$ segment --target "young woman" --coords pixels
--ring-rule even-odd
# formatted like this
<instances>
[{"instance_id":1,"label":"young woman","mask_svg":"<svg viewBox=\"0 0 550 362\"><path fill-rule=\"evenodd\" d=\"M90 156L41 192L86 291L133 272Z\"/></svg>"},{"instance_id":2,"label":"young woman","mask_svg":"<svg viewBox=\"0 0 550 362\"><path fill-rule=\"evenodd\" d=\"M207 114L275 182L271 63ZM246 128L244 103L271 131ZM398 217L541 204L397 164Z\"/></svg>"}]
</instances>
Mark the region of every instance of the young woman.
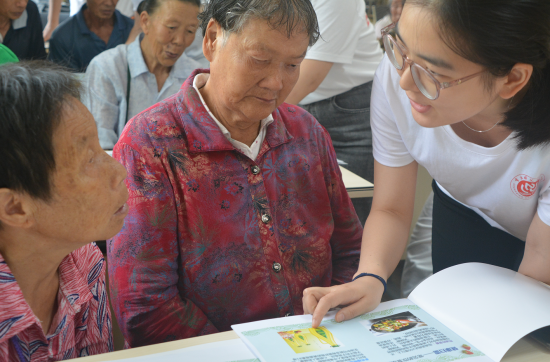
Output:
<instances>
[{"instance_id":1,"label":"young woman","mask_svg":"<svg viewBox=\"0 0 550 362\"><path fill-rule=\"evenodd\" d=\"M546 283L550 282L550 67L550 3L546 0L503 0L498 2L483 0L407 0L396 28L396 36L384 35L386 56L375 75L371 105L371 125L373 132L376 189L372 209L364 230L360 264L354 281L341 286L305 289L303 302L305 313L313 313L313 325L317 326L328 308L348 304L335 316L338 321L352 318L378 306L385 287L385 282L399 261L406 244L412 216L417 165L422 164L434 177L433 242L433 272L464 262L483 262L515 270Z\"/></svg>"}]
</instances>

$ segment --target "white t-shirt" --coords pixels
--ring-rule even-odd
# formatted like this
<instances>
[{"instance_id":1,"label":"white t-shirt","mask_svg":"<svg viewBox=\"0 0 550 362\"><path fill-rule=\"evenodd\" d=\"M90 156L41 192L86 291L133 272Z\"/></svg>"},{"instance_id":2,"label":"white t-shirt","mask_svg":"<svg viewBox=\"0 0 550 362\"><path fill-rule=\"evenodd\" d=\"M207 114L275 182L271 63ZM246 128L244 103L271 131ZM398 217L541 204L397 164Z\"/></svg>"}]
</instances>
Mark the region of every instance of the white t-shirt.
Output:
<instances>
[{"instance_id":1,"label":"white t-shirt","mask_svg":"<svg viewBox=\"0 0 550 362\"><path fill-rule=\"evenodd\" d=\"M305 58L315 60L330 62L334 63L327 76L315 91L306 96L300 103L304 105L319 101L345 92L355 87L368 82L372 80L377 67L382 57L382 51L379 43L376 38L374 27L366 18L365 5L364 0L310 0L317 14L321 37L314 46L310 47Z\"/></svg>"},{"instance_id":2,"label":"white t-shirt","mask_svg":"<svg viewBox=\"0 0 550 362\"><path fill-rule=\"evenodd\" d=\"M415 160L426 168L445 193L476 212L490 224L524 240L536 212L544 223L550 225L550 146L541 146L521 151L516 149L515 132L497 146L489 148L465 141L456 134L449 125L435 128L423 128L413 118L409 99L399 85L400 76L385 56L376 73L373 86L371 102L371 123L373 138L373 157L381 164L392 167L399 167L407 165Z\"/></svg>"}]
</instances>

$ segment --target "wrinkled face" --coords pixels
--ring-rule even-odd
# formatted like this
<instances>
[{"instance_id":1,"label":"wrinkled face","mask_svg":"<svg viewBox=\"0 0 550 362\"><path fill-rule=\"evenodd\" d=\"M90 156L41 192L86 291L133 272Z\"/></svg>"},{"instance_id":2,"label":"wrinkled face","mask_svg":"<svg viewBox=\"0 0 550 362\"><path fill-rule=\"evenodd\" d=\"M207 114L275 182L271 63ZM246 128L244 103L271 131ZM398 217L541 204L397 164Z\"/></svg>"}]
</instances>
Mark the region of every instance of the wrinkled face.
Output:
<instances>
[{"instance_id":1,"label":"wrinkled face","mask_svg":"<svg viewBox=\"0 0 550 362\"><path fill-rule=\"evenodd\" d=\"M423 95L414 83L408 64L402 71L398 71L401 77L400 85L410 99L413 117L419 124L425 127L435 127L457 123L471 118L494 114L501 101L498 92L502 85L503 79L497 77L491 90L486 89L483 80L483 75L456 86L442 90L437 100L430 100ZM466 77L483 70L482 66L467 60L456 54L440 39L438 25L430 12L420 7L406 4L396 28L397 35L396 40L405 50L405 54L415 62L432 72L436 79L443 83Z\"/></svg>"},{"instance_id":2,"label":"wrinkled face","mask_svg":"<svg viewBox=\"0 0 550 362\"><path fill-rule=\"evenodd\" d=\"M26 8L28 0L0 0L0 15L5 18L12 20L18 19L22 15Z\"/></svg>"},{"instance_id":3,"label":"wrinkled face","mask_svg":"<svg viewBox=\"0 0 550 362\"><path fill-rule=\"evenodd\" d=\"M36 201L37 207L34 215L36 232L69 247L76 244L83 245L93 241L109 239L121 230L128 208L127 204L128 194L124 181L126 174L124 167L100 148L96 125L92 116L85 106L76 99L72 99L69 105L65 106L61 122L54 132L53 141L56 168L52 176L52 199L46 202Z\"/></svg>"},{"instance_id":4,"label":"wrinkled face","mask_svg":"<svg viewBox=\"0 0 550 362\"><path fill-rule=\"evenodd\" d=\"M114 15L115 7L119 0L87 0L88 10L96 17L103 19L110 19Z\"/></svg>"},{"instance_id":5,"label":"wrinkled face","mask_svg":"<svg viewBox=\"0 0 550 362\"><path fill-rule=\"evenodd\" d=\"M152 16L144 12L141 15L142 27L145 35L142 42L148 42L153 55L162 66L169 67L173 66L184 51L194 40L199 25L198 18L199 8L190 3L173 0L168 0L160 2L162 3Z\"/></svg>"},{"instance_id":6,"label":"wrinkled face","mask_svg":"<svg viewBox=\"0 0 550 362\"><path fill-rule=\"evenodd\" d=\"M209 81L215 91L212 95L220 113L230 114L231 118L246 121L256 122L267 117L285 100L297 81L299 76L300 65L304 58L309 44L309 37L305 31L294 32L289 39L287 34L277 29L273 29L266 21L258 19L251 19L244 26L241 32L228 35L224 42L222 29L212 19L208 27L217 27L217 39L211 44L212 52L206 55L211 64L210 68L211 74ZM202 48L210 46L208 37L206 37Z\"/></svg>"}]
</instances>

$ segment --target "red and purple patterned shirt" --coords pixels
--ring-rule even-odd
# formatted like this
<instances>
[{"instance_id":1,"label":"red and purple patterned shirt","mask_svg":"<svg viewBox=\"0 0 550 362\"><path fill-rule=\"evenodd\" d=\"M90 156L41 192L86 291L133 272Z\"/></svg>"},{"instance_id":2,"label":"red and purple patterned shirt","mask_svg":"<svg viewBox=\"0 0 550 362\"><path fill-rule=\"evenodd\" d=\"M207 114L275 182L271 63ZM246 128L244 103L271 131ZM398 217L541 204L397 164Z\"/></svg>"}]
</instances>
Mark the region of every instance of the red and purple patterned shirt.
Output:
<instances>
[{"instance_id":1,"label":"red and purple patterned shirt","mask_svg":"<svg viewBox=\"0 0 550 362\"><path fill-rule=\"evenodd\" d=\"M49 333L45 335L39 320L34 314L25 300L20 288L3 257L0 254L0 361L26 362L31 361L35 362L56 361L109 352L113 350L111 319L105 281L105 261L101 252L94 244L89 244L74 251L64 258L59 267L58 310L52 321Z\"/></svg>"},{"instance_id":2,"label":"red and purple patterned shirt","mask_svg":"<svg viewBox=\"0 0 550 362\"><path fill-rule=\"evenodd\" d=\"M112 153L128 170L126 184L130 193L130 210L121 232L108 242L108 266L113 307L128 346L134 347L228 330L232 324L302 313L302 293L305 288L348 282L357 269L362 229L344 185L329 135L313 117L299 107L283 104L273 112L274 122L268 126L265 139L255 162L234 148L208 113L192 85L195 75L205 70L199 70L190 76L178 93L132 118Z\"/></svg>"}]
</instances>

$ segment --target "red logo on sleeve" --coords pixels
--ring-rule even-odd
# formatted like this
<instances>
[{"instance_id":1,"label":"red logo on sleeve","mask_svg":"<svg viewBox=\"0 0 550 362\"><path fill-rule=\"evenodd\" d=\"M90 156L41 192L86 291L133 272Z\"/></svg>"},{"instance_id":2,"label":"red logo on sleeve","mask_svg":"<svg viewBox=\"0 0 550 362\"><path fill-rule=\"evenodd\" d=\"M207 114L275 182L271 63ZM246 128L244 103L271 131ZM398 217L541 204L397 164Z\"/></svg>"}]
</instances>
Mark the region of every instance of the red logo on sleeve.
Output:
<instances>
[{"instance_id":1,"label":"red logo on sleeve","mask_svg":"<svg viewBox=\"0 0 550 362\"><path fill-rule=\"evenodd\" d=\"M513 192L519 198L524 200L528 199L533 196L536 192L539 182L546 180L543 174L537 180L527 175L521 174L513 178L510 185Z\"/></svg>"}]
</instances>

